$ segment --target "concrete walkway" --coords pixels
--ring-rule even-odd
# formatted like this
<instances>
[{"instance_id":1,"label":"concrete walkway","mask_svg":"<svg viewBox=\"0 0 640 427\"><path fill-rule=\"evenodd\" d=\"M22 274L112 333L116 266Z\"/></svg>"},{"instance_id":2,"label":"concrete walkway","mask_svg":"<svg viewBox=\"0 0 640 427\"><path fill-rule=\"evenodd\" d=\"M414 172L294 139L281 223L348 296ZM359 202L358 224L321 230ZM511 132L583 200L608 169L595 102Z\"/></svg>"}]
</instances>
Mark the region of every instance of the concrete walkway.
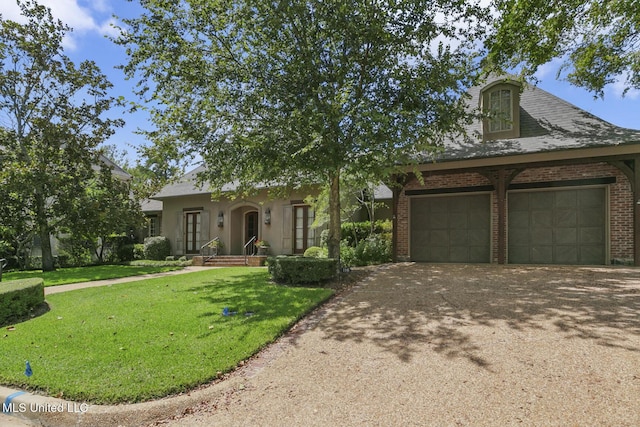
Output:
<instances>
[{"instance_id":1,"label":"concrete walkway","mask_svg":"<svg viewBox=\"0 0 640 427\"><path fill-rule=\"evenodd\" d=\"M201 271L205 269L216 268L214 267L206 267L188 266L180 270L176 270L160 273L156 273L112 279L76 283L64 285L45 287L45 296L57 293L70 291L85 288L92 287L107 286L116 284L136 281L159 277L183 274L197 271Z\"/></svg>"}]
</instances>

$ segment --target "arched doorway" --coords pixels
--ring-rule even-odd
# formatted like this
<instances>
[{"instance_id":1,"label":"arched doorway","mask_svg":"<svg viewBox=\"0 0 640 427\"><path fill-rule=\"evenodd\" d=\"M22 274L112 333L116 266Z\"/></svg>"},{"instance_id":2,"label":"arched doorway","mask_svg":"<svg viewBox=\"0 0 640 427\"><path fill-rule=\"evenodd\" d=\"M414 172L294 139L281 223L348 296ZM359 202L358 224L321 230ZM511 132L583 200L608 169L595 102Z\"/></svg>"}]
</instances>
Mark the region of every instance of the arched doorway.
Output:
<instances>
[{"instance_id":1,"label":"arched doorway","mask_svg":"<svg viewBox=\"0 0 640 427\"><path fill-rule=\"evenodd\" d=\"M229 233L229 254L234 255L239 255L244 254L244 246L254 235L257 239L260 235L261 229L259 219L260 219L259 208L256 206L250 205L245 202L235 206L230 210Z\"/></svg>"}]
</instances>

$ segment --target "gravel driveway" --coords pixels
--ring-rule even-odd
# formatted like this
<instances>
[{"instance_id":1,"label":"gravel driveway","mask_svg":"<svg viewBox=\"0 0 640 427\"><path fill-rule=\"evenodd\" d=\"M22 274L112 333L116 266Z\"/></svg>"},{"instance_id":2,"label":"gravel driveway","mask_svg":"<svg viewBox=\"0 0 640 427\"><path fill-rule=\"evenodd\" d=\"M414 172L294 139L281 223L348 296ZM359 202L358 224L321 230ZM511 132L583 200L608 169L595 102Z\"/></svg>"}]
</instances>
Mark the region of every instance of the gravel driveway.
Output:
<instances>
[{"instance_id":1,"label":"gravel driveway","mask_svg":"<svg viewBox=\"0 0 640 427\"><path fill-rule=\"evenodd\" d=\"M155 425L209 426L214 425L288 426L331 425L436 425L440 426L571 425L640 426L640 269L628 268L525 267L486 265L434 265L409 263L385 266L300 324L294 331L215 387L221 387L219 395L191 408L182 416Z\"/></svg>"}]
</instances>

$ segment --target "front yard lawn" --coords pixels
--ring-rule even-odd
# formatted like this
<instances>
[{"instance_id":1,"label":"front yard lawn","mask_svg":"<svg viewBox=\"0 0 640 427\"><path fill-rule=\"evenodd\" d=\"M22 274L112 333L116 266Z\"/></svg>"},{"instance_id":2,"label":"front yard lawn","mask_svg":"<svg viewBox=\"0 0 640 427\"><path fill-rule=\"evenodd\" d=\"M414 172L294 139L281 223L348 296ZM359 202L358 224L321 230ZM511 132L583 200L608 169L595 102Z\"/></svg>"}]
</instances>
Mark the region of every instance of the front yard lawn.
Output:
<instances>
[{"instance_id":1,"label":"front yard lawn","mask_svg":"<svg viewBox=\"0 0 640 427\"><path fill-rule=\"evenodd\" d=\"M328 289L283 287L271 284L265 269L240 267L210 270L145 280L106 287L90 288L46 296L51 310L42 316L0 330L0 384L38 391L72 400L106 404L149 400L188 390L216 378L220 373L229 371L279 336L297 320L332 295L333 291ZM34 374L27 378L24 373L27 359ZM230 316L222 316L225 307L229 308Z\"/></svg>"},{"instance_id":2,"label":"front yard lawn","mask_svg":"<svg viewBox=\"0 0 640 427\"><path fill-rule=\"evenodd\" d=\"M39 277L44 279L44 286L52 286L98 280L111 279L140 275L163 272L180 269L182 267L162 266L141 266L119 265L102 265L98 266L67 268L62 268L49 272L44 272L41 270L17 271L5 272L2 275L2 281Z\"/></svg>"}]
</instances>

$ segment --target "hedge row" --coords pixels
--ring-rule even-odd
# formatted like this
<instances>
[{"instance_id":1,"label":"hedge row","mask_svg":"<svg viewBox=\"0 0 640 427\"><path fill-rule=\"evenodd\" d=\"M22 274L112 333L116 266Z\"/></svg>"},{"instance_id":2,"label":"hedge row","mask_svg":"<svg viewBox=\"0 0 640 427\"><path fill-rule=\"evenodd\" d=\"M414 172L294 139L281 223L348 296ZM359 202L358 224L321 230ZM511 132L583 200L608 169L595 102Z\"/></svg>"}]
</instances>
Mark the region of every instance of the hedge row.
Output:
<instances>
[{"instance_id":1,"label":"hedge row","mask_svg":"<svg viewBox=\"0 0 640 427\"><path fill-rule=\"evenodd\" d=\"M335 278L338 267L338 260L329 258L315 258L291 256L281 256L277 257L271 257L267 259L269 273L276 282L290 284L300 284L321 282Z\"/></svg>"},{"instance_id":2,"label":"hedge row","mask_svg":"<svg viewBox=\"0 0 640 427\"><path fill-rule=\"evenodd\" d=\"M28 315L31 311L44 302L44 281L40 278L29 278L4 282L0 282L0 326L7 325Z\"/></svg>"}]
</instances>

